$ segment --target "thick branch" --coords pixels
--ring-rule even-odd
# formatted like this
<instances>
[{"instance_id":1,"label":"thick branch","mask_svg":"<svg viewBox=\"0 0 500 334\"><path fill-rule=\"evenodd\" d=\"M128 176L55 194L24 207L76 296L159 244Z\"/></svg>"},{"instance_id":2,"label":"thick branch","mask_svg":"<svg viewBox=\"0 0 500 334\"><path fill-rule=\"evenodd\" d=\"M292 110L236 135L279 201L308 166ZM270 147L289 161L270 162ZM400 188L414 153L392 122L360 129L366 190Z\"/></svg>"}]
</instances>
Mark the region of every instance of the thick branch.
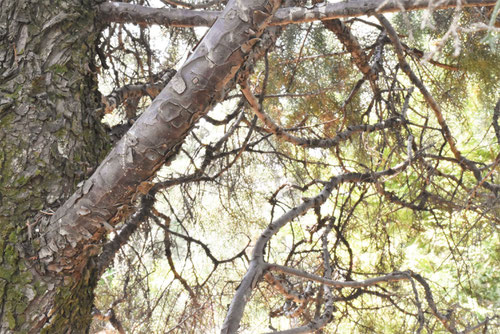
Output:
<instances>
[{"instance_id":1,"label":"thick branch","mask_svg":"<svg viewBox=\"0 0 500 334\"><path fill-rule=\"evenodd\" d=\"M128 99L137 100L144 96L148 96L152 99L156 98L163 89L173 77L176 73L176 71L172 69L168 69L165 73L160 81L154 83L134 84L129 84L114 90L107 96L101 98L104 105L105 113L110 113L119 106L125 103Z\"/></svg>"},{"instance_id":2,"label":"thick branch","mask_svg":"<svg viewBox=\"0 0 500 334\"><path fill-rule=\"evenodd\" d=\"M198 4L194 4L182 1L174 0L161 0L163 3L175 6L186 7L184 8L195 9L203 9L216 5L220 4L223 2L227 2L227 0L216 0Z\"/></svg>"},{"instance_id":3,"label":"thick branch","mask_svg":"<svg viewBox=\"0 0 500 334\"><path fill-rule=\"evenodd\" d=\"M429 8L433 10L440 9L455 8L460 1L462 7L494 6L497 0L480 0L458 1L454 0L450 1L442 1L436 5L434 0L421 0L423 1L409 0L385 1L383 6L380 7L382 1L378 0L360 0L354 1L350 1L325 4L319 4L311 9L305 8L281 8L275 15L272 21L271 25L284 25L301 23L322 20L326 20L351 17L356 17L378 13L401 12L403 7L406 11L419 10Z\"/></svg>"},{"instance_id":4,"label":"thick branch","mask_svg":"<svg viewBox=\"0 0 500 334\"><path fill-rule=\"evenodd\" d=\"M209 27L214 23L221 12L217 11L199 11L186 9L168 8L155 8L119 2L106 2L98 6L101 19L108 22L133 23L148 25L155 24L176 27L189 27L202 26Z\"/></svg>"},{"instance_id":5,"label":"thick branch","mask_svg":"<svg viewBox=\"0 0 500 334\"><path fill-rule=\"evenodd\" d=\"M376 12L381 13L400 12L403 6L406 11L426 9L434 2L430 0L424 1L407 0L389 1L380 9L380 0L360 0L354 1L323 4L319 4L312 8L292 7L282 8L277 11L270 24L280 26L315 21L370 15ZM221 12L215 11L200 11L183 9L161 8L153 8L117 2L108 2L100 5L99 10L101 17L104 21L111 22L134 23L147 25L152 24L179 27L211 26ZM466 3L462 3L462 7L471 7L494 6L497 0L470 0ZM432 5L430 9L443 9L456 7L458 1L442 2L438 5Z\"/></svg>"},{"instance_id":6,"label":"thick branch","mask_svg":"<svg viewBox=\"0 0 500 334\"><path fill-rule=\"evenodd\" d=\"M147 83L145 84L131 85L126 85L115 90L110 94L108 96L102 97L102 102L104 106L105 113L109 113L125 102L127 99L134 98L140 98L144 96L149 96L154 99L161 91L165 85L160 83Z\"/></svg>"},{"instance_id":7,"label":"thick branch","mask_svg":"<svg viewBox=\"0 0 500 334\"><path fill-rule=\"evenodd\" d=\"M126 218L131 212L138 194L146 194L150 187L150 179L154 177L156 170L175 156L185 137L198 119L204 116L208 110L224 97L227 91L234 86L235 78L246 61L253 63L256 57L261 55L262 47L273 41L273 35L263 34L273 13L279 5L279 1L254 0L245 2L233 0L229 2L225 10L183 66L165 88L111 151L94 173L52 217L50 221L42 223L41 230L39 258L52 271L78 272L87 262L90 257L100 252L99 243L107 232L107 228ZM241 71L249 71L245 66Z\"/></svg>"}]
</instances>

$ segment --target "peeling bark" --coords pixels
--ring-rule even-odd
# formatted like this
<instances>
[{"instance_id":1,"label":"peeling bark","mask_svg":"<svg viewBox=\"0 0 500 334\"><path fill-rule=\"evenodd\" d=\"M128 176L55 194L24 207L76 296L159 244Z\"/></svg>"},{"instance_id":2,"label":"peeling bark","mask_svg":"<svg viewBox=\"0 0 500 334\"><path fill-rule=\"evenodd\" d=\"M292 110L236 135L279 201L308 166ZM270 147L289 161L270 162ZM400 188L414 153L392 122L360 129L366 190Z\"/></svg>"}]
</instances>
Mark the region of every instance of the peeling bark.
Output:
<instances>
[{"instance_id":1,"label":"peeling bark","mask_svg":"<svg viewBox=\"0 0 500 334\"><path fill-rule=\"evenodd\" d=\"M311 9L303 8L284 8L277 12L272 21L271 25L283 25L333 19L371 15L375 13L382 13L399 12L403 10L409 11L429 8L433 10L440 9L455 8L459 2L462 7L490 6L494 6L496 1L492 0L444 1L437 4L432 0L423 1L407 0L390 1L368 0L359 0L355 1L340 2L329 4L320 4Z\"/></svg>"},{"instance_id":2,"label":"peeling bark","mask_svg":"<svg viewBox=\"0 0 500 334\"><path fill-rule=\"evenodd\" d=\"M106 153L108 145L105 133L94 114L100 103L93 66L94 52L92 48L97 30L94 23L94 1L49 1L5 0L0 2L0 245L0 332L28 332L39 333L50 317L55 322L50 332L85 332L90 322L90 310L93 300L92 286L97 278L90 267L81 270L82 279L77 281L75 277L55 277L36 270L33 265L38 244L34 238L44 215L63 203L74 191L78 182L84 179Z\"/></svg>"},{"instance_id":3,"label":"peeling bark","mask_svg":"<svg viewBox=\"0 0 500 334\"><path fill-rule=\"evenodd\" d=\"M99 30L95 22L97 0L39 1L35 3L27 0L0 0L1 8L0 17L0 112L0 332L83 333L87 331L91 318L94 285L108 258L100 268L94 259L99 253L110 257L121 241L103 250L103 238L114 225L129 215L136 204L138 196L148 191L157 169L174 158L180 145L195 123L233 87L237 78L246 74L264 46L272 45L276 27L265 30L270 26L368 14L374 11L379 2L374 0L322 5L309 10L301 8L284 8L274 20L273 15L279 6L279 0L231 0L226 9L205 23L213 27L180 71L96 170L94 174L73 193L79 182L85 179L105 154L109 144L104 132L94 113L100 106L101 98L96 88L93 46ZM237 328L247 298L261 276L264 270L261 249L280 226L271 226L271 231L258 243L248 274L244 279L229 313L227 326ZM338 182L352 182L361 178L370 179L383 174L353 174L326 184L324 192L317 197L319 203ZM307 202L278 221L284 224L318 203ZM425 8L429 2L400 1L410 10ZM493 6L497 1L470 1L463 6ZM150 21L146 16L143 23L173 24L170 16L162 18ZM195 15L186 25L200 24L200 13L187 12ZM396 5L387 5L380 12L400 11ZM108 18L134 22L134 16L118 19L119 13ZM59 206L74 193L51 217L50 209ZM452 8L456 1L435 8ZM388 171L387 175L398 172L396 168Z\"/></svg>"}]
</instances>

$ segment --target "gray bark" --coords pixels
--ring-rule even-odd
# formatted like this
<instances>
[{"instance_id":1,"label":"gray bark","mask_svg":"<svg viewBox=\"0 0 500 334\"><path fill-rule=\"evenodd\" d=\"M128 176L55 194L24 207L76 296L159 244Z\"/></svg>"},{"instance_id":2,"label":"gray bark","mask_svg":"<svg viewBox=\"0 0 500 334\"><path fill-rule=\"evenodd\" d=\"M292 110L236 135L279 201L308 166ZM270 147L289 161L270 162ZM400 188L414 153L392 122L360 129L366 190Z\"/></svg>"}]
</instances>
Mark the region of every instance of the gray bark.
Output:
<instances>
[{"instance_id":1,"label":"gray bark","mask_svg":"<svg viewBox=\"0 0 500 334\"><path fill-rule=\"evenodd\" d=\"M428 8L433 9L444 9L456 7L458 2L454 0L439 2L438 6L432 3L436 1L426 1L406 0L390 1L380 8L381 0L359 0L353 1L319 4L312 8L294 7L280 8L273 17L270 23L271 26L282 26L290 24L296 24L321 20L327 20L351 17L356 17L378 13L400 12L403 8L408 11ZM102 19L108 22L134 23L147 25L154 24L177 27L211 26L222 12L215 11L203 11L169 8L153 8L137 5L111 2L102 4L99 8ZM494 6L497 0L468 0L462 1L462 7Z\"/></svg>"},{"instance_id":2,"label":"gray bark","mask_svg":"<svg viewBox=\"0 0 500 334\"><path fill-rule=\"evenodd\" d=\"M270 45L269 36L262 33L272 23L276 25L367 14L377 1L361 1L328 5L307 11L300 8L286 8L274 23L272 18L279 5L277 0L231 0L209 32L185 64L144 114L104 160L91 177L74 192L77 184L88 176L107 151L108 141L94 113L100 106L93 65L94 53L93 46L97 36L95 0L78 0L58 1L0 0L0 211L0 332L15 332L82 333L88 330L94 287L99 271L94 259L101 251L103 239L111 227L130 214L139 195L148 189L156 170L173 159L184 138L196 122L233 87L238 76L243 76L259 54L260 45ZM228 317L233 328L238 326L244 306L239 298L246 299L260 277L263 269L260 253L256 252L251 266L250 279L244 278ZM469 1L468 5L492 5L497 1ZM52 217L49 209L60 207ZM394 6L383 11L398 11ZM454 1L442 6L453 7ZM426 6L427 2L421 2L419 8ZM368 7L359 7L364 2Z\"/></svg>"},{"instance_id":3,"label":"gray bark","mask_svg":"<svg viewBox=\"0 0 500 334\"><path fill-rule=\"evenodd\" d=\"M214 23L221 12L217 11L198 11L186 9L168 8L160 9L119 2L106 2L99 6L100 15L103 20L110 22L117 22L128 23L133 17L134 23L149 25L150 24L157 24L175 27L185 27L204 26L209 27Z\"/></svg>"}]
</instances>

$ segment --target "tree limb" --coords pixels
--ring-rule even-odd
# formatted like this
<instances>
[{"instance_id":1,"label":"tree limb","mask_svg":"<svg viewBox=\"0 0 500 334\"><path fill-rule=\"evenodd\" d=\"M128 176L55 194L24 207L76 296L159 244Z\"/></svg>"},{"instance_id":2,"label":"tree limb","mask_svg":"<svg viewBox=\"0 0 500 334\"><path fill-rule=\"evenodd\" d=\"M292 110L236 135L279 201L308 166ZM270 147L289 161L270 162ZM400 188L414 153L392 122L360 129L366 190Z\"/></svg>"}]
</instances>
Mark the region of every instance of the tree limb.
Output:
<instances>
[{"instance_id":1,"label":"tree limb","mask_svg":"<svg viewBox=\"0 0 500 334\"><path fill-rule=\"evenodd\" d=\"M226 334L236 333L244 311L245 306L248 301L253 290L269 265L264 262L264 249L269 240L284 226L312 208L321 206L328 198L334 189L343 183L358 182L374 183L384 176L394 175L406 169L413 160L408 160L392 168L378 172L364 173L347 173L332 177L328 182L322 182L324 186L323 190L315 197L306 199L299 205L293 208L271 223L258 239L255 245L249 267L234 296L225 319L221 333Z\"/></svg>"},{"instance_id":2,"label":"tree limb","mask_svg":"<svg viewBox=\"0 0 500 334\"><path fill-rule=\"evenodd\" d=\"M107 231L107 226L112 226L125 218L132 212L136 198L147 186L157 170L165 163L172 160L186 136L196 121L207 113L235 84L235 77L250 69L256 58L262 55L262 49L274 44L273 35L264 32L273 14L279 5L278 1L255 0L243 2L232 0L207 34L183 66L165 88L111 151L94 173L56 212L50 219L42 223L41 228L39 259L53 272L79 272L91 256L99 252L99 244ZM92 255L81 251L88 248Z\"/></svg>"},{"instance_id":3,"label":"tree limb","mask_svg":"<svg viewBox=\"0 0 500 334\"><path fill-rule=\"evenodd\" d=\"M115 109L122 104L126 102L127 99L134 99L139 98L145 96L149 96L152 100L156 97L175 74L175 70L169 70L162 80L162 82L151 83L137 84L129 84L114 90L108 95L102 97L102 102L104 105L104 109L105 113L110 113Z\"/></svg>"},{"instance_id":4,"label":"tree limb","mask_svg":"<svg viewBox=\"0 0 500 334\"><path fill-rule=\"evenodd\" d=\"M280 265L276 264L267 264L266 269L291 275L323 284L329 286L336 288L356 288L367 287L382 283L398 281L404 280L408 279L407 274L401 272L397 272L389 274L384 276L372 278L362 281L337 281L333 280L306 272L298 269Z\"/></svg>"},{"instance_id":5,"label":"tree limb","mask_svg":"<svg viewBox=\"0 0 500 334\"><path fill-rule=\"evenodd\" d=\"M324 20L370 15L376 12L381 13L400 12L403 8L407 11L426 9L432 4L432 0L421 1L409 0L390 1L380 8L380 0L359 0L355 1L319 4L312 8L290 7L279 9L271 20L270 25L279 26ZM154 24L177 27L211 26L222 12L216 11L201 11L172 8L153 8L119 2L107 2L99 5L99 10L102 20L109 22L134 23L147 25ZM489 7L495 5L496 0L470 0L466 3L462 3L462 7ZM431 6L431 10L452 8L456 7L458 1L448 1Z\"/></svg>"},{"instance_id":6,"label":"tree limb","mask_svg":"<svg viewBox=\"0 0 500 334\"><path fill-rule=\"evenodd\" d=\"M216 11L199 11L187 9L169 8L154 8L145 6L130 4L122 2L106 2L99 5L99 12L102 20L107 22L128 23L134 23L144 25L149 25L154 24L175 27L209 27L215 22L217 18L222 12Z\"/></svg>"}]
</instances>

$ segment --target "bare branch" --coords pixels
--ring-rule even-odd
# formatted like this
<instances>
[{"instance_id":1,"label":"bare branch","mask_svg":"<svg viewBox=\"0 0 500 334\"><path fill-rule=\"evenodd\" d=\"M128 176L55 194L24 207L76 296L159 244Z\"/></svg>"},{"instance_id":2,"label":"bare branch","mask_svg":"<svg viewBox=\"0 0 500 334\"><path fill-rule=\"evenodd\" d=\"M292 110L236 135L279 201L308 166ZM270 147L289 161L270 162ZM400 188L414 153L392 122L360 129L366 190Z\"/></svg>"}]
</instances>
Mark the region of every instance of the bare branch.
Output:
<instances>
[{"instance_id":1,"label":"bare branch","mask_svg":"<svg viewBox=\"0 0 500 334\"><path fill-rule=\"evenodd\" d=\"M175 70L170 70L164 78L162 82L126 85L117 89L113 90L109 95L102 98L102 102L104 105L105 113L110 113L119 106L126 102L127 99L135 99L140 98L144 96L149 96L152 100L156 97L175 74Z\"/></svg>"},{"instance_id":2,"label":"bare branch","mask_svg":"<svg viewBox=\"0 0 500 334\"><path fill-rule=\"evenodd\" d=\"M294 268L283 266L276 264L267 264L266 269L273 271L284 273L323 284L329 286L336 288L358 288L367 287L382 283L392 282L404 280L408 280L408 276L403 272L395 272L384 276L373 278L368 279L363 281L338 281L332 280L316 275Z\"/></svg>"},{"instance_id":3,"label":"bare branch","mask_svg":"<svg viewBox=\"0 0 500 334\"><path fill-rule=\"evenodd\" d=\"M372 125L366 124L351 126L348 127L346 131L340 132L333 138L321 139L311 139L299 137L289 134L286 129L280 127L266 114L262 110L262 106L258 101L251 91L247 83L240 84L242 92L252 108L254 112L258 117L266 126L269 130L268 131L274 134L281 139L296 145L311 148L329 148L334 147L358 133L362 132L367 133L395 127L404 123L399 117L393 117L384 121Z\"/></svg>"},{"instance_id":4,"label":"bare branch","mask_svg":"<svg viewBox=\"0 0 500 334\"><path fill-rule=\"evenodd\" d=\"M187 8L192 9L203 9L208 8L212 6L227 2L227 0L218 0L208 1L204 3L194 4L176 0L161 0L163 3Z\"/></svg>"},{"instance_id":5,"label":"bare branch","mask_svg":"<svg viewBox=\"0 0 500 334\"><path fill-rule=\"evenodd\" d=\"M122 246L126 244L131 236L147 218L148 213L152 209L155 202L155 195L158 190L152 189L149 193L141 198L141 206L139 210L128 218L125 223L116 236L102 247L102 251L97 260L99 276L103 274L113 261L115 254Z\"/></svg>"},{"instance_id":6,"label":"bare branch","mask_svg":"<svg viewBox=\"0 0 500 334\"><path fill-rule=\"evenodd\" d=\"M221 12L217 11L198 11L186 9L168 8L154 8L120 2L106 2L99 5L99 10L102 20L109 22L132 23L147 25L155 24L176 27L203 27L201 26L209 27L214 23Z\"/></svg>"},{"instance_id":7,"label":"bare branch","mask_svg":"<svg viewBox=\"0 0 500 334\"><path fill-rule=\"evenodd\" d=\"M324 26L328 29L335 33L337 37L345 47L351 54L352 57L355 64L367 79L374 85L377 78L377 74L372 68L369 64L369 59L362 49L356 37L351 33L351 29L338 19L333 20L326 20L322 21Z\"/></svg>"},{"instance_id":8,"label":"bare branch","mask_svg":"<svg viewBox=\"0 0 500 334\"><path fill-rule=\"evenodd\" d=\"M293 208L271 223L258 239L254 247L251 261L249 267L236 292L233 298L223 325L222 334L235 333L239 326L245 306L249 299L252 291L257 285L268 266L264 261L264 249L269 240L284 226L312 208L321 206L328 198L334 189L341 184L351 182L360 182L373 183L385 176L394 175L404 170L412 161L408 160L403 163L392 168L378 172L366 173L348 173L332 177L328 182L322 182L324 186L323 190L315 197L306 199L299 205ZM418 153L415 157L418 158Z\"/></svg>"},{"instance_id":9,"label":"bare branch","mask_svg":"<svg viewBox=\"0 0 500 334\"><path fill-rule=\"evenodd\" d=\"M270 24L279 26L324 20L370 15L376 12L381 13L400 12L403 7L406 11L427 9L433 0L420 1L410 0L390 1L380 8L380 0L359 0L355 1L319 4L312 8L292 7L283 8L277 11ZM148 25L155 24L177 27L211 26L222 12L216 11L201 11L172 8L153 8L119 2L107 2L99 5L99 11L103 20L109 22L135 23ZM461 5L464 7L482 7L495 5L496 0L471 0ZM447 1L431 7L433 10L440 9L455 8L459 1Z\"/></svg>"},{"instance_id":10,"label":"bare branch","mask_svg":"<svg viewBox=\"0 0 500 334\"><path fill-rule=\"evenodd\" d=\"M302 23L320 20L324 20L371 15L375 13L384 13L399 12L403 9L407 11L418 10L429 8L433 10L440 9L455 8L460 2L463 7L474 7L495 6L496 0L470 0L466 2L460 1L442 1L437 4L432 0L424 0L420 1L410 0L385 1L381 7L381 1L377 0L359 0L324 4L319 4L311 9L305 8L283 8L278 11L272 21L271 25L282 25Z\"/></svg>"}]
</instances>

